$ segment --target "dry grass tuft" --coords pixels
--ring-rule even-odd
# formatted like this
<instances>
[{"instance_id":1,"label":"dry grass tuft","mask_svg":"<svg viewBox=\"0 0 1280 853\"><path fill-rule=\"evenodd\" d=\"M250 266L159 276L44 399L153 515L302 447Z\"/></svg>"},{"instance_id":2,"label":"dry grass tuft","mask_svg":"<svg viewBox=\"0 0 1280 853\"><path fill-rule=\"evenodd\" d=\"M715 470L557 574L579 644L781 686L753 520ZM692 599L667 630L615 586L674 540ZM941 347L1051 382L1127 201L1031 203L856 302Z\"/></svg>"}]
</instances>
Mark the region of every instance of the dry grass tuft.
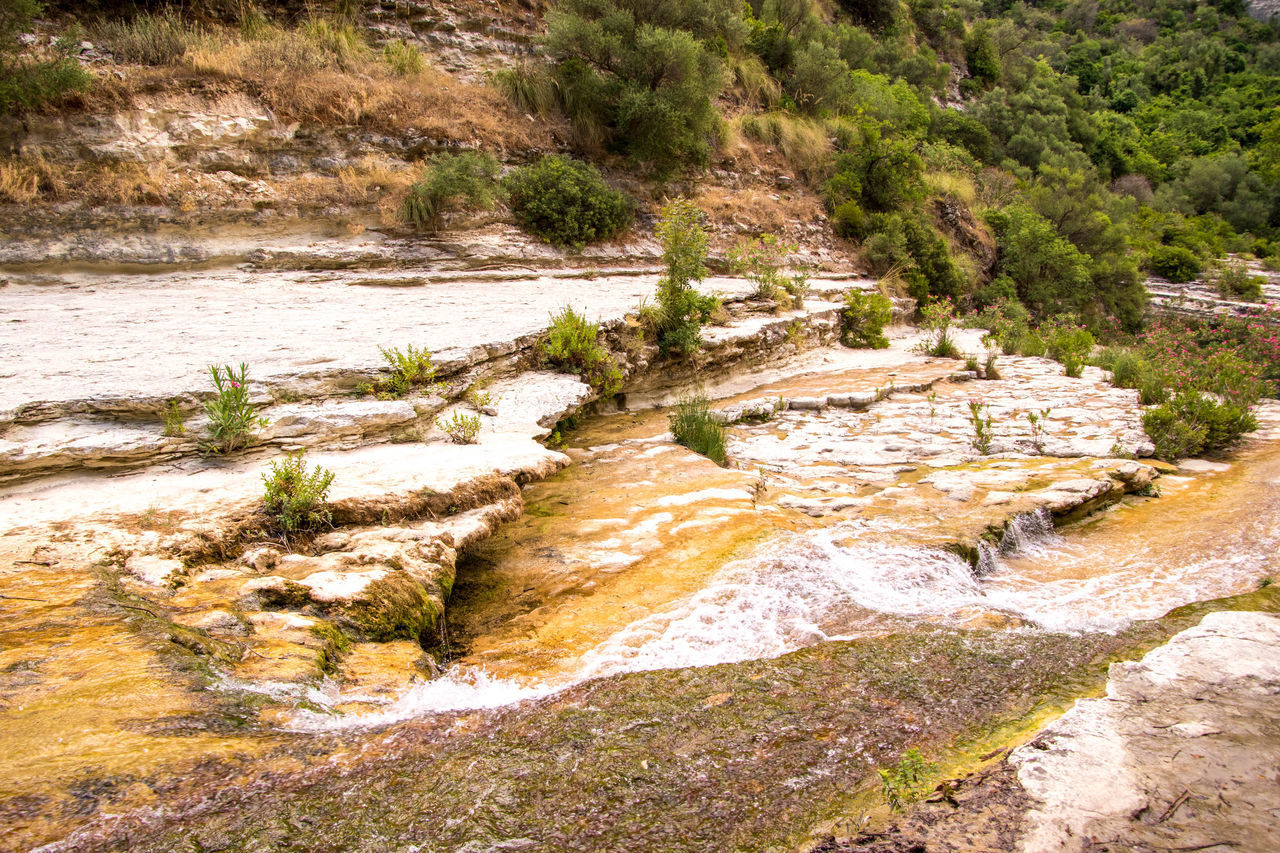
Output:
<instances>
[{"instance_id":1,"label":"dry grass tuft","mask_svg":"<svg viewBox=\"0 0 1280 853\"><path fill-rule=\"evenodd\" d=\"M779 112L742 114L735 121L739 134L743 138L776 150L791 170L810 179L818 179L829 160L834 146L827 128L821 121Z\"/></svg>"},{"instance_id":2,"label":"dry grass tuft","mask_svg":"<svg viewBox=\"0 0 1280 853\"><path fill-rule=\"evenodd\" d=\"M804 193L780 195L761 187L751 187L732 189L719 186L704 186L695 199L697 206L704 210L713 224L742 233L770 233L784 234L798 225L805 225L822 219L824 214L820 201L814 196Z\"/></svg>"}]
</instances>

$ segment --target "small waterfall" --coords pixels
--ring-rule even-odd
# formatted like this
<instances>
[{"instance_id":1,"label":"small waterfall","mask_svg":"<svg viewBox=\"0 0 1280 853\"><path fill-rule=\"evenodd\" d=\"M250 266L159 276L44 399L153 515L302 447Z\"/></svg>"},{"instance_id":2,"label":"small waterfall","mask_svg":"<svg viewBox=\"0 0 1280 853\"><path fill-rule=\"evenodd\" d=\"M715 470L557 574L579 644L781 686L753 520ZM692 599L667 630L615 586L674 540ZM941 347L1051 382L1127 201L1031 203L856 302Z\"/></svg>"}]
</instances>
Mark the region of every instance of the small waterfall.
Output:
<instances>
[{"instance_id":1,"label":"small waterfall","mask_svg":"<svg viewBox=\"0 0 1280 853\"><path fill-rule=\"evenodd\" d=\"M998 550L1000 556L1040 556L1046 553L1048 549L1062 544L1064 540L1058 535L1054 526L1052 516L1048 509L1042 507L1034 512L1019 514L1008 522L1000 542Z\"/></svg>"}]
</instances>

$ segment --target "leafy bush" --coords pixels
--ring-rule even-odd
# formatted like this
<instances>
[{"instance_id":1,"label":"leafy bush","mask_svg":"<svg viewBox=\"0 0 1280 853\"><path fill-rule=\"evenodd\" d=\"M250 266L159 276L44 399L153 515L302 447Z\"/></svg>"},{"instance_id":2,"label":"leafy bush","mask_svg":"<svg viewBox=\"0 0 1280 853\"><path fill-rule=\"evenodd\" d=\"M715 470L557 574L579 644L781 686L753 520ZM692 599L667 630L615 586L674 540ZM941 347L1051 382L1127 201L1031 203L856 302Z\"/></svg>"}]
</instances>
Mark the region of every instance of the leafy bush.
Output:
<instances>
[{"instance_id":1,"label":"leafy bush","mask_svg":"<svg viewBox=\"0 0 1280 853\"><path fill-rule=\"evenodd\" d=\"M544 157L534 165L514 170L503 181L512 211L522 228L555 245L566 246L579 252L587 244L610 238L628 225L633 213L633 205L629 198L609 185L593 165L556 155Z\"/></svg>"},{"instance_id":2,"label":"leafy bush","mask_svg":"<svg viewBox=\"0 0 1280 853\"><path fill-rule=\"evenodd\" d=\"M540 350L547 363L558 371L578 375L605 397L612 396L621 388L623 374L606 348L599 344L599 325L588 321L567 305L560 313L552 316L552 324L540 345Z\"/></svg>"},{"instance_id":3,"label":"leafy bush","mask_svg":"<svg viewBox=\"0 0 1280 853\"><path fill-rule=\"evenodd\" d=\"M919 310L922 318L920 326L926 331L926 337L917 346L917 350L929 356L959 359L961 354L951 334L951 329L954 322L954 307L949 300L941 300L920 306Z\"/></svg>"},{"instance_id":4,"label":"leafy bush","mask_svg":"<svg viewBox=\"0 0 1280 853\"><path fill-rule=\"evenodd\" d=\"M286 534L331 525L332 515L327 505L327 496L334 477L333 472L316 465L308 474L303 451L287 454L283 460L272 461L268 472L262 475L265 488L264 497L264 508L275 520L280 530Z\"/></svg>"},{"instance_id":5,"label":"leafy bush","mask_svg":"<svg viewBox=\"0 0 1280 853\"><path fill-rule=\"evenodd\" d=\"M663 246L667 271L658 284L658 303L654 318L660 351L664 354L689 354L697 350L701 343L699 335L701 324L709 319L720 303L713 297L700 295L691 283L703 280L707 272L705 264L709 242L702 220L703 212L688 200L678 199L664 206L656 231Z\"/></svg>"},{"instance_id":6,"label":"leafy bush","mask_svg":"<svg viewBox=\"0 0 1280 853\"><path fill-rule=\"evenodd\" d=\"M205 408L208 419L207 430L209 438L206 448L209 452L226 453L244 448L249 444L254 429L267 423L266 419L258 416L255 406L250 402L247 381L247 365L242 363L237 372L229 365L221 367L214 365L209 366L216 393L214 398L205 402Z\"/></svg>"},{"instance_id":7,"label":"leafy bush","mask_svg":"<svg viewBox=\"0 0 1280 853\"><path fill-rule=\"evenodd\" d=\"M705 165L721 123L712 101L728 82L724 64L704 39L733 35L729 28L740 25L733 2L656 4L631 0L566 0L549 16L546 43L562 104L581 140L590 145L605 143L664 174L689 165Z\"/></svg>"},{"instance_id":8,"label":"leafy bush","mask_svg":"<svg viewBox=\"0 0 1280 853\"><path fill-rule=\"evenodd\" d=\"M45 4L36 0L4 0L0 5L0 115L27 113L69 93L88 90L94 78L83 69L75 57L79 40L74 34L56 40L47 57L42 59L24 55L16 37L31 27L32 19L42 13Z\"/></svg>"},{"instance_id":9,"label":"leafy bush","mask_svg":"<svg viewBox=\"0 0 1280 853\"><path fill-rule=\"evenodd\" d=\"M1153 248L1149 254L1146 267L1154 274L1176 283L1196 280L1202 269L1200 259L1190 249L1180 246L1167 246L1161 245Z\"/></svg>"},{"instance_id":10,"label":"leafy bush","mask_svg":"<svg viewBox=\"0 0 1280 853\"><path fill-rule=\"evenodd\" d=\"M883 328L892 321L892 302L882 294L851 290L846 295L845 304L841 312L841 342L845 347L882 349L889 347L889 342L883 333Z\"/></svg>"},{"instance_id":11,"label":"leafy bush","mask_svg":"<svg viewBox=\"0 0 1280 853\"><path fill-rule=\"evenodd\" d=\"M737 244L732 253L733 268L756 285L755 297L779 302L783 307L802 307L804 295L808 288L807 277L803 271L787 275L781 271L797 248L796 244L783 241L776 234L766 233L759 237Z\"/></svg>"},{"instance_id":12,"label":"leafy bush","mask_svg":"<svg viewBox=\"0 0 1280 853\"><path fill-rule=\"evenodd\" d=\"M1048 357L1064 365L1066 376L1077 378L1082 374L1083 367L1096 344L1092 334L1084 327L1076 323L1073 317L1052 318L1040 326L1039 333L1045 340Z\"/></svg>"},{"instance_id":13,"label":"leafy bush","mask_svg":"<svg viewBox=\"0 0 1280 853\"><path fill-rule=\"evenodd\" d=\"M361 386L361 391L384 399L400 398L415 388L434 390L437 384L435 380L435 369L430 351L408 345L403 352L397 347L387 349L379 346L379 350L391 371L389 376Z\"/></svg>"},{"instance_id":14,"label":"leafy bush","mask_svg":"<svg viewBox=\"0 0 1280 853\"><path fill-rule=\"evenodd\" d=\"M439 154L431 158L422 178L411 187L402 207L402 219L419 230L433 232L440 230L445 212L458 209L487 209L493 206L498 187L497 176L499 166L494 156L480 152L463 152L455 154Z\"/></svg>"},{"instance_id":15,"label":"leafy bush","mask_svg":"<svg viewBox=\"0 0 1280 853\"><path fill-rule=\"evenodd\" d=\"M971 318L966 324L987 330L987 334L983 336L983 344L988 345L997 344L1005 355L1012 355L1018 352L1019 345L1029 329L1027 309L1014 298L999 299Z\"/></svg>"},{"instance_id":16,"label":"leafy bush","mask_svg":"<svg viewBox=\"0 0 1280 853\"><path fill-rule=\"evenodd\" d=\"M1226 402L1204 393L1192 390L1177 392L1169 402L1147 410L1142 417L1143 427L1155 446L1156 455L1167 460L1195 456L1207 451L1224 448L1234 443L1245 433L1257 429L1257 421L1247 406Z\"/></svg>"},{"instance_id":17,"label":"leafy bush","mask_svg":"<svg viewBox=\"0 0 1280 853\"><path fill-rule=\"evenodd\" d=\"M481 421L479 415L470 415L455 411L450 420L436 420L437 427L447 434L453 443L468 444L475 443L481 426Z\"/></svg>"},{"instance_id":18,"label":"leafy bush","mask_svg":"<svg viewBox=\"0 0 1280 853\"><path fill-rule=\"evenodd\" d=\"M669 424L676 442L710 459L718 465L724 466L727 460L725 427L713 418L709 410L709 402L705 396L698 395L679 401L669 416Z\"/></svg>"},{"instance_id":19,"label":"leafy bush","mask_svg":"<svg viewBox=\"0 0 1280 853\"><path fill-rule=\"evenodd\" d=\"M167 9L157 14L141 13L127 21L113 20L103 23L100 29L100 38L118 62L153 66L170 65L182 58L186 51L189 43L198 33L173 10Z\"/></svg>"}]
</instances>

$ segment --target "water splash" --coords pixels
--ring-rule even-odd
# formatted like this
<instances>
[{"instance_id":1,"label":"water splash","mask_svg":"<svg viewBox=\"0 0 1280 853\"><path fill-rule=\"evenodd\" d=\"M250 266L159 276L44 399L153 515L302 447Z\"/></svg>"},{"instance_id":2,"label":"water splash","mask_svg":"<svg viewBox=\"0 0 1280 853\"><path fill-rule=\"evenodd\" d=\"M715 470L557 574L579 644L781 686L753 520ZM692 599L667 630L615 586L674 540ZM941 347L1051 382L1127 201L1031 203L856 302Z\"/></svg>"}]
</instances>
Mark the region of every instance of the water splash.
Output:
<instances>
[{"instance_id":1,"label":"water splash","mask_svg":"<svg viewBox=\"0 0 1280 853\"><path fill-rule=\"evenodd\" d=\"M999 545L999 554L1004 557L1015 556L1044 556L1053 548L1060 546L1066 541L1057 533L1051 514L1047 508L1042 507L1035 511L1017 515L1007 523Z\"/></svg>"}]
</instances>

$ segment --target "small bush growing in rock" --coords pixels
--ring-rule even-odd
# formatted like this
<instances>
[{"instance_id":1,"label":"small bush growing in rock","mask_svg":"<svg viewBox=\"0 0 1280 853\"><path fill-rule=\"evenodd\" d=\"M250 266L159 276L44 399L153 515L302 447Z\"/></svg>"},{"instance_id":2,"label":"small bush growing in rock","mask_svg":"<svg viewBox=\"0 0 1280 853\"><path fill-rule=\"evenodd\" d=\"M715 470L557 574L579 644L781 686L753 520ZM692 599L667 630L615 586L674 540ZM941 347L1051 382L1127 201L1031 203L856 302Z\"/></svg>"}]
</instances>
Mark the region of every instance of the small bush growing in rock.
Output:
<instances>
[{"instance_id":1,"label":"small bush growing in rock","mask_svg":"<svg viewBox=\"0 0 1280 853\"><path fill-rule=\"evenodd\" d=\"M450 420L436 420L437 427L447 434L452 442L460 444L468 444L475 443L481 426L481 421L479 415L470 415L455 411Z\"/></svg>"},{"instance_id":2,"label":"small bush growing in rock","mask_svg":"<svg viewBox=\"0 0 1280 853\"><path fill-rule=\"evenodd\" d=\"M954 322L954 306L948 298L921 305L920 312L922 317L921 326L926 332L926 337L916 348L928 356L958 359L962 356L950 332Z\"/></svg>"},{"instance_id":3,"label":"small bush growing in rock","mask_svg":"<svg viewBox=\"0 0 1280 853\"><path fill-rule=\"evenodd\" d=\"M882 792L893 811L899 811L911 803L916 801L926 792L928 776L936 769L934 765L925 761L917 749L912 747L894 766L887 769L881 768L876 769L882 781Z\"/></svg>"},{"instance_id":4,"label":"small bush growing in rock","mask_svg":"<svg viewBox=\"0 0 1280 853\"><path fill-rule=\"evenodd\" d=\"M718 465L725 466L727 459L726 443L727 434L724 426L714 419L709 410L709 402L705 396L698 395L679 401L669 416L669 424L676 442L710 459Z\"/></svg>"},{"instance_id":5,"label":"small bush growing in rock","mask_svg":"<svg viewBox=\"0 0 1280 853\"><path fill-rule=\"evenodd\" d=\"M775 234L765 233L759 237L740 243L733 249L732 258L734 269L754 284L756 297L777 302L784 308L802 307L804 296L808 288L807 276L802 270L789 275L783 272L784 267L788 266L790 257L798 248L796 244L785 242Z\"/></svg>"},{"instance_id":6,"label":"small bush growing in rock","mask_svg":"<svg viewBox=\"0 0 1280 853\"><path fill-rule=\"evenodd\" d=\"M379 347L380 352L392 371L387 378L362 385L360 391L371 394L381 399L395 399L403 396L415 388L434 390L437 386L435 379L435 368L429 351L408 345L403 352L397 346L389 349Z\"/></svg>"},{"instance_id":7,"label":"small bush growing in rock","mask_svg":"<svg viewBox=\"0 0 1280 853\"><path fill-rule=\"evenodd\" d=\"M614 395L622 385L622 374L608 350L599 343L599 327L567 306L558 314L552 315L552 325L538 347L549 366L561 372L578 375L605 397Z\"/></svg>"},{"instance_id":8,"label":"small bush growing in rock","mask_svg":"<svg viewBox=\"0 0 1280 853\"><path fill-rule=\"evenodd\" d=\"M993 435L992 426L992 419L989 408L971 399L968 403L970 421L975 434L971 442L973 448L983 455L988 455Z\"/></svg>"},{"instance_id":9,"label":"small bush growing in rock","mask_svg":"<svg viewBox=\"0 0 1280 853\"><path fill-rule=\"evenodd\" d=\"M982 340L985 345L997 344L1005 355L1017 354L1022 340L1029 330L1027 309L1015 299L1002 299L988 306L981 312L973 317L966 325L989 330Z\"/></svg>"},{"instance_id":10,"label":"small bush growing in rock","mask_svg":"<svg viewBox=\"0 0 1280 853\"><path fill-rule=\"evenodd\" d=\"M882 294L851 290L846 294L844 307L841 311L841 342L845 347L882 349L889 347L889 342L882 329L892 321L892 302Z\"/></svg>"},{"instance_id":11,"label":"small bush growing in rock","mask_svg":"<svg viewBox=\"0 0 1280 853\"><path fill-rule=\"evenodd\" d=\"M280 530L285 534L314 529L332 524L332 515L327 504L328 491L334 478L334 473L317 465L308 473L303 451L287 454L283 460L273 461L267 473L262 475L265 488L264 505L266 512L274 518Z\"/></svg>"},{"instance_id":12,"label":"small bush growing in rock","mask_svg":"<svg viewBox=\"0 0 1280 853\"><path fill-rule=\"evenodd\" d=\"M1064 365L1065 372L1068 377L1079 378L1087 359L1096 344L1091 333L1083 326L1075 322L1074 317L1051 318L1043 324L1037 332L1045 341L1048 357Z\"/></svg>"},{"instance_id":13,"label":"small bush growing in rock","mask_svg":"<svg viewBox=\"0 0 1280 853\"><path fill-rule=\"evenodd\" d=\"M227 453L244 448L249 444L254 429L267 423L266 419L259 416L254 405L250 402L247 381L247 365L242 363L237 372L229 364L222 367L214 365L209 366L216 393L214 398L205 402L205 409L209 420L207 427L209 441L205 446L209 452Z\"/></svg>"},{"instance_id":14,"label":"small bush growing in rock","mask_svg":"<svg viewBox=\"0 0 1280 853\"><path fill-rule=\"evenodd\" d=\"M1259 302L1263 300L1262 284L1266 281L1263 277L1250 274L1248 267L1243 261L1226 262L1215 269L1212 278L1218 292L1223 298L1232 298L1252 302Z\"/></svg>"},{"instance_id":15,"label":"small bush growing in rock","mask_svg":"<svg viewBox=\"0 0 1280 853\"><path fill-rule=\"evenodd\" d=\"M664 354L689 354L697 350L701 343L699 332L702 323L706 322L720 306L717 299L697 293L692 283L703 279L707 273L705 262L710 241L702 222L703 212L695 205L686 199L677 199L664 207L657 229L658 236L663 245L667 272L658 284L658 304L652 312L646 312L656 328L660 350Z\"/></svg>"},{"instance_id":16,"label":"small bush growing in rock","mask_svg":"<svg viewBox=\"0 0 1280 853\"><path fill-rule=\"evenodd\" d=\"M494 156L481 152L463 152L455 154L441 154L431 158L422 178L411 187L402 207L402 218L409 224L420 231L435 232L441 229L445 212L460 209L476 210L492 208L498 189L497 177L499 166Z\"/></svg>"},{"instance_id":17,"label":"small bush growing in rock","mask_svg":"<svg viewBox=\"0 0 1280 853\"><path fill-rule=\"evenodd\" d=\"M503 181L512 211L521 227L550 243L580 251L585 245L612 237L628 225L633 213L633 205L629 198L611 187L592 164L558 155L544 157L533 165L513 170Z\"/></svg>"}]
</instances>

